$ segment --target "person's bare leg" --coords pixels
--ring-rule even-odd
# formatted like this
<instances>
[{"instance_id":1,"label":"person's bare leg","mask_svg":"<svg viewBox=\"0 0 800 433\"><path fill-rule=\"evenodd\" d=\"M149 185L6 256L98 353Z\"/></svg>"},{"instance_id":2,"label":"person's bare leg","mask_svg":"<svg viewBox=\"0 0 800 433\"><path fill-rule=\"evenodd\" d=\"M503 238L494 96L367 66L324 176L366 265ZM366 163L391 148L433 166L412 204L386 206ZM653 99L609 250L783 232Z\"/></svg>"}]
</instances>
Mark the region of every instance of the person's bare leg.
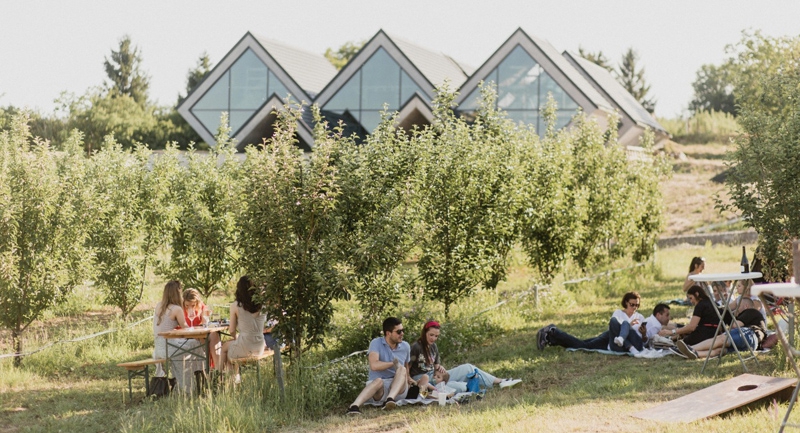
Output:
<instances>
[{"instance_id":1,"label":"person's bare leg","mask_svg":"<svg viewBox=\"0 0 800 433\"><path fill-rule=\"evenodd\" d=\"M428 388L429 382L429 378L427 374L423 374L417 382L417 385L421 391L423 390L427 390Z\"/></svg>"},{"instance_id":2,"label":"person's bare leg","mask_svg":"<svg viewBox=\"0 0 800 433\"><path fill-rule=\"evenodd\" d=\"M712 340L714 339L708 339L690 346L693 348L697 351L699 352L703 351L707 351L712 348ZM717 338L717 340L722 340L719 338Z\"/></svg>"},{"instance_id":3,"label":"person's bare leg","mask_svg":"<svg viewBox=\"0 0 800 433\"><path fill-rule=\"evenodd\" d=\"M210 353L215 369L219 369L220 361L221 341L218 333L214 332L209 334L209 349Z\"/></svg>"},{"instance_id":4,"label":"person's bare leg","mask_svg":"<svg viewBox=\"0 0 800 433\"><path fill-rule=\"evenodd\" d=\"M396 398L402 391L406 389L407 383L407 372L404 366L397 366L394 378L387 397L388 398L396 399Z\"/></svg>"},{"instance_id":5,"label":"person's bare leg","mask_svg":"<svg viewBox=\"0 0 800 433\"><path fill-rule=\"evenodd\" d=\"M383 380L379 378L369 383L362 391L354 401L351 406L355 406L359 407L363 405L367 400L371 398L376 401L380 401L383 395Z\"/></svg>"},{"instance_id":6,"label":"person's bare leg","mask_svg":"<svg viewBox=\"0 0 800 433\"><path fill-rule=\"evenodd\" d=\"M232 340L224 343L221 348L220 352L219 361L220 362L216 368L221 371L226 371L229 367L228 356L228 352L229 346Z\"/></svg>"}]
</instances>

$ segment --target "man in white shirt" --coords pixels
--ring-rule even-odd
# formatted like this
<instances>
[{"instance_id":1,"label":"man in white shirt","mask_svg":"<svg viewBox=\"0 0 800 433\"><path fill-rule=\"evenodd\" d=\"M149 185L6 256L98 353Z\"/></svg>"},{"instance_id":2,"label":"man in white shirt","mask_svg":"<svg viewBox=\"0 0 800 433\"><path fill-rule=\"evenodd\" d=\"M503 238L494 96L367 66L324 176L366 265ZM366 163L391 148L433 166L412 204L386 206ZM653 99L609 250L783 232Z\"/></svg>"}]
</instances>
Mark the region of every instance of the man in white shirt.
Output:
<instances>
[{"instance_id":1,"label":"man in white shirt","mask_svg":"<svg viewBox=\"0 0 800 433\"><path fill-rule=\"evenodd\" d=\"M663 303L659 303L654 307L652 315L645 319L640 330L644 340L650 346L655 335L659 335L663 337L669 337L675 334L676 325L673 323L669 323L670 319L670 307Z\"/></svg>"}]
</instances>

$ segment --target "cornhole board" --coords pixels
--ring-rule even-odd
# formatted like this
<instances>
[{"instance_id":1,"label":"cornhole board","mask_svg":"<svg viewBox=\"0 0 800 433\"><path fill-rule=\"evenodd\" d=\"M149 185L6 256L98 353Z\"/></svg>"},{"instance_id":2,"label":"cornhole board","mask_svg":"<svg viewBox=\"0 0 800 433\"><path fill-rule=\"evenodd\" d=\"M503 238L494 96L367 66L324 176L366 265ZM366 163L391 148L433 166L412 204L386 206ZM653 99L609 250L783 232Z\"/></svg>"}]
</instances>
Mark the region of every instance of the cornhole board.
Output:
<instances>
[{"instance_id":1,"label":"cornhole board","mask_svg":"<svg viewBox=\"0 0 800 433\"><path fill-rule=\"evenodd\" d=\"M743 374L736 377L660 405L633 414L630 416L645 419L668 422L682 422L686 423L718 415L761 399L781 392L792 387L798 379L769 377L749 374Z\"/></svg>"}]
</instances>

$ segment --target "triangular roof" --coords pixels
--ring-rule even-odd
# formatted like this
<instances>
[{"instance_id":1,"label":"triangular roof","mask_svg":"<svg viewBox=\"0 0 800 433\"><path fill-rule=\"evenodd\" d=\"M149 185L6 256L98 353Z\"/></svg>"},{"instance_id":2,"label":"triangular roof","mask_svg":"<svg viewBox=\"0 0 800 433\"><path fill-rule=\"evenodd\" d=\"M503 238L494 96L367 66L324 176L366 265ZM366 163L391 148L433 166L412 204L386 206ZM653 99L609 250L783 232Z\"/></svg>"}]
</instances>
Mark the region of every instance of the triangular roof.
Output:
<instances>
[{"instance_id":1,"label":"triangular roof","mask_svg":"<svg viewBox=\"0 0 800 433\"><path fill-rule=\"evenodd\" d=\"M383 48L389 55L406 73L425 94L427 105L434 97L434 87L443 84L447 78L456 88L467 79L468 74L462 64L443 54L432 51L398 38L390 37L384 30L379 30L339 72L317 96L314 102L323 107L349 80L370 58L378 49Z\"/></svg>"},{"instance_id":2,"label":"triangular roof","mask_svg":"<svg viewBox=\"0 0 800 433\"><path fill-rule=\"evenodd\" d=\"M215 145L214 135L215 131L209 131L201 121L191 112L192 108L236 62L249 48L267 68L294 97L297 102L310 102L313 96L336 72L335 68L322 56L288 46L282 43L260 37L258 38L248 31L194 89L189 94L176 109L182 116L209 145ZM252 115L236 133L233 138L239 141L240 151L247 143L245 139L258 132L253 128L261 127L273 108L283 107L283 99L286 95L267 95L267 101L258 109ZM309 139L311 128L301 118L298 122L298 134L303 142ZM308 140L303 147L310 150L314 143Z\"/></svg>"},{"instance_id":3,"label":"triangular roof","mask_svg":"<svg viewBox=\"0 0 800 433\"><path fill-rule=\"evenodd\" d=\"M622 116L626 116L633 122L645 127L649 127L654 130L666 133L666 131L650 113L616 80L608 70L576 54L565 51L563 55L583 76L619 110Z\"/></svg>"},{"instance_id":4,"label":"triangular roof","mask_svg":"<svg viewBox=\"0 0 800 433\"><path fill-rule=\"evenodd\" d=\"M518 45L540 65L543 69L586 113L590 114L599 109L608 112L613 111L613 106L547 41L532 37L519 28L483 63L461 87L460 95L455 102L460 105L487 75L497 67Z\"/></svg>"}]
</instances>

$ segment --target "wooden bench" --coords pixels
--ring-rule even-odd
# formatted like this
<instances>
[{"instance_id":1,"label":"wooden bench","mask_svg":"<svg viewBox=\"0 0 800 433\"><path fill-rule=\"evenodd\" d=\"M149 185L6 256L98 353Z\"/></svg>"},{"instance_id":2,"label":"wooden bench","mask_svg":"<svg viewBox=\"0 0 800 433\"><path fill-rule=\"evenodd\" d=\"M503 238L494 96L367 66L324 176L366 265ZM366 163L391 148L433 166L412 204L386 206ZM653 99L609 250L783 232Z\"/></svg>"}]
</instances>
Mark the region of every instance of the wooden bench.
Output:
<instances>
[{"instance_id":1,"label":"wooden bench","mask_svg":"<svg viewBox=\"0 0 800 433\"><path fill-rule=\"evenodd\" d=\"M273 350L267 349L260 355L257 355L239 358L230 358L229 360L232 364L240 367L254 364L256 368L257 378L260 382L260 361L267 358L272 357L274 354Z\"/></svg>"},{"instance_id":2,"label":"wooden bench","mask_svg":"<svg viewBox=\"0 0 800 433\"><path fill-rule=\"evenodd\" d=\"M137 377L144 377L145 383L145 394L147 395L150 389L149 376L149 365L159 365L164 363L166 359L156 359L150 358L144 360L120 363L116 365L119 367L125 368L127 371L129 394L130 401L132 401L132 378Z\"/></svg>"}]
</instances>

